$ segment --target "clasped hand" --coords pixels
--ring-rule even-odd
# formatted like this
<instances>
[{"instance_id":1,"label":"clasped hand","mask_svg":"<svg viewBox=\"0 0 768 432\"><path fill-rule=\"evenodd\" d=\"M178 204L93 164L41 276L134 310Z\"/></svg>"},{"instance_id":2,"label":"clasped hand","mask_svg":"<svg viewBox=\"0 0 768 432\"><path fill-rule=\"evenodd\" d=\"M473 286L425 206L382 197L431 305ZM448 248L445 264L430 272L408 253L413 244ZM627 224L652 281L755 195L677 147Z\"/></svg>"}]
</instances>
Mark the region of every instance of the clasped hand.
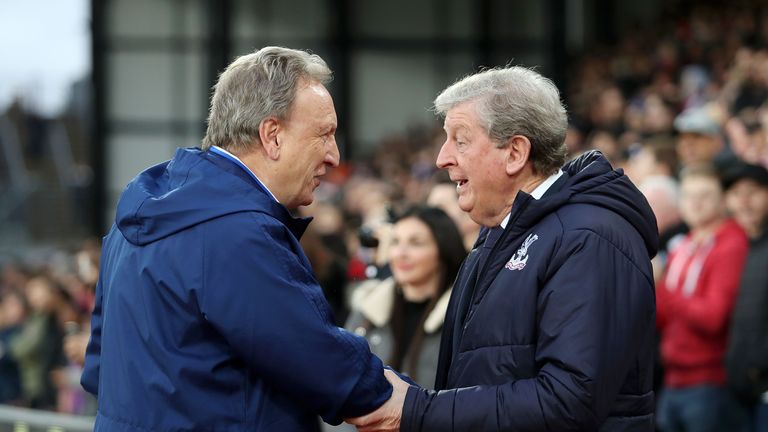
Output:
<instances>
[{"instance_id":1,"label":"clasped hand","mask_svg":"<svg viewBox=\"0 0 768 432\"><path fill-rule=\"evenodd\" d=\"M345 421L357 427L360 432L398 432L400 428L403 407L409 384L402 380L397 374L390 370L384 369L385 378L393 385L393 391L390 399L374 411L366 415L354 418L345 419Z\"/></svg>"}]
</instances>

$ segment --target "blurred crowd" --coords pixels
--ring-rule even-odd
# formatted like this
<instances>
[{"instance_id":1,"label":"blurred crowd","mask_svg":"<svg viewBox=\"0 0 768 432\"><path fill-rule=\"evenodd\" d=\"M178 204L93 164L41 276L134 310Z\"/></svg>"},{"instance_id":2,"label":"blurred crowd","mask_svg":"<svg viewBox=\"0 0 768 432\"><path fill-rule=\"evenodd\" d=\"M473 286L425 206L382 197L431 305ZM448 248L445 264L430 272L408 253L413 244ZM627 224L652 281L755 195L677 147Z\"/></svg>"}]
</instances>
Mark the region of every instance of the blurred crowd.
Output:
<instances>
[{"instance_id":1,"label":"blurred crowd","mask_svg":"<svg viewBox=\"0 0 768 432\"><path fill-rule=\"evenodd\" d=\"M721 430L768 430L768 170L768 6L740 5L698 6L665 15L650 27L629 29L614 46L597 48L577 57L570 66L568 87L562 92L571 116L566 144L572 157L591 149L601 150L617 168L623 168L651 204L658 221L661 249L654 262L657 291L659 342L657 390L660 431L694 430L698 421L722 425ZM457 208L455 185L434 166L444 135L439 124L412 129L383 141L368 158L344 164L330 174L317 191L315 202L301 213L315 218L301 241L339 324L368 338L373 350L386 361L428 383L440 328L456 254L472 249L479 227ZM99 244L93 240L45 265L11 262L4 264L0 285L0 402L73 413L93 413L93 403L77 386L98 270Z\"/></svg>"},{"instance_id":2,"label":"blurred crowd","mask_svg":"<svg viewBox=\"0 0 768 432\"><path fill-rule=\"evenodd\" d=\"M95 414L95 401L81 389L79 382L90 325L90 313L93 307L95 287L98 276L99 246L96 241L85 241L79 250L69 253L61 251L44 253L42 259L3 262L0 278L0 403L74 414Z\"/></svg>"},{"instance_id":3,"label":"blurred crowd","mask_svg":"<svg viewBox=\"0 0 768 432\"><path fill-rule=\"evenodd\" d=\"M656 281L658 345L657 368L657 424L660 431L768 430L768 207L768 9L763 1L716 6L695 5L683 13L671 14L646 27L630 29L614 47L595 50L577 59L566 95L572 117L567 142L571 154L597 148L628 175L648 199L657 217L661 250L653 262Z\"/></svg>"}]
</instances>

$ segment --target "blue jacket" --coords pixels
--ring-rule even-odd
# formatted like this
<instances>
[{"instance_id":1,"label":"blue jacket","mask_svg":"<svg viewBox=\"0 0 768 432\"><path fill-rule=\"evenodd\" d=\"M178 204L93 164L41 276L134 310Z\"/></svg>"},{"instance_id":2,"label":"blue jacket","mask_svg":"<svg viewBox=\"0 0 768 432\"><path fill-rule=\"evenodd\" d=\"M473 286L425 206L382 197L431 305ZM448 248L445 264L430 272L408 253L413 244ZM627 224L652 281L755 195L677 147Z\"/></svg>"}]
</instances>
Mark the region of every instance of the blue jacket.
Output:
<instances>
[{"instance_id":1,"label":"blue jacket","mask_svg":"<svg viewBox=\"0 0 768 432\"><path fill-rule=\"evenodd\" d=\"M179 149L172 160L147 169L128 184L117 206L116 223L104 240L91 337L82 378L84 388L98 397L97 431L318 431L318 414L331 423L372 411L391 397L391 387L383 375L382 362L370 353L366 340L333 326L330 310L298 241L309 221L292 218L286 209L269 197L248 173L224 157L195 149Z\"/></svg>"},{"instance_id":2,"label":"blue jacket","mask_svg":"<svg viewBox=\"0 0 768 432\"><path fill-rule=\"evenodd\" d=\"M411 388L406 397L401 430L405 432L512 431L653 431L652 369L654 348L655 298L650 259L656 252L658 236L655 219L645 199L621 171L614 171L603 156L593 151L563 167L564 176L538 201L522 191L515 199L508 224L482 268L476 269L477 249L470 253L457 278L443 334L436 386L437 391ZM463 326L457 324L457 298L477 281Z\"/></svg>"}]
</instances>

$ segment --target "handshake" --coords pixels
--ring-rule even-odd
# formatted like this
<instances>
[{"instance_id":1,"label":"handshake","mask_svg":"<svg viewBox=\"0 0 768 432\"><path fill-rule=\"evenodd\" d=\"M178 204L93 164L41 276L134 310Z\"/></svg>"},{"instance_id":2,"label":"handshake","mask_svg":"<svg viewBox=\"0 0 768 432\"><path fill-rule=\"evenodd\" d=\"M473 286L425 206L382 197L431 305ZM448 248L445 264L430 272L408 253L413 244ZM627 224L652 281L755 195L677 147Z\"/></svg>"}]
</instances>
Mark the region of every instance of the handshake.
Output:
<instances>
[{"instance_id":1,"label":"handshake","mask_svg":"<svg viewBox=\"0 0 768 432\"><path fill-rule=\"evenodd\" d=\"M409 387L409 384L402 380L396 373L386 368L384 372L386 378L393 385L393 391L390 399L374 411L366 415L360 417L344 419L346 422L357 427L358 431L363 432L396 432L400 430L401 418L406 394Z\"/></svg>"}]
</instances>

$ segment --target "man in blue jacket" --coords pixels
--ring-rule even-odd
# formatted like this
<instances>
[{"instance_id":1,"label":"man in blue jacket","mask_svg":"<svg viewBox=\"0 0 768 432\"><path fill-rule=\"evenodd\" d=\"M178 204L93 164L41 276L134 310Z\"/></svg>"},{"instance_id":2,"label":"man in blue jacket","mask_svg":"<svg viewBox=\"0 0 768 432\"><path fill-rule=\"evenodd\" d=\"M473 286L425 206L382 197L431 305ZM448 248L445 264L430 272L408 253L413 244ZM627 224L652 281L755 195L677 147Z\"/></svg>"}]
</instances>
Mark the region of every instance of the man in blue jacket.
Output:
<instances>
[{"instance_id":1,"label":"man in blue jacket","mask_svg":"<svg viewBox=\"0 0 768 432\"><path fill-rule=\"evenodd\" d=\"M298 241L309 221L291 217L288 209L312 203L313 192L328 168L338 165L339 153L334 137L337 121L332 99L324 86L332 75L322 58L298 50L270 47L236 59L221 75L215 87L203 149L179 149L171 161L148 168L129 183L118 203L115 223L104 240L96 302L82 380L83 387L98 397L97 431L319 431L318 416L335 425L344 418L362 415L389 403L398 412L403 400L388 401L393 392L379 359L372 355L365 340L334 326L328 306Z\"/></svg>"},{"instance_id":2,"label":"man in blue jacket","mask_svg":"<svg viewBox=\"0 0 768 432\"><path fill-rule=\"evenodd\" d=\"M436 98L435 107L445 118L446 139L436 162L440 168L447 169L458 190L460 207L485 228L457 277L444 328L435 391L408 387L401 418L380 411L352 421L363 431L393 430L429 432L534 431L654 431L652 378L655 314L655 297L650 259L656 252L658 235L655 220L647 201L621 171L615 171L599 152L589 152L564 166L567 116L554 83L533 71L519 67L487 70L456 82Z\"/></svg>"}]
</instances>

